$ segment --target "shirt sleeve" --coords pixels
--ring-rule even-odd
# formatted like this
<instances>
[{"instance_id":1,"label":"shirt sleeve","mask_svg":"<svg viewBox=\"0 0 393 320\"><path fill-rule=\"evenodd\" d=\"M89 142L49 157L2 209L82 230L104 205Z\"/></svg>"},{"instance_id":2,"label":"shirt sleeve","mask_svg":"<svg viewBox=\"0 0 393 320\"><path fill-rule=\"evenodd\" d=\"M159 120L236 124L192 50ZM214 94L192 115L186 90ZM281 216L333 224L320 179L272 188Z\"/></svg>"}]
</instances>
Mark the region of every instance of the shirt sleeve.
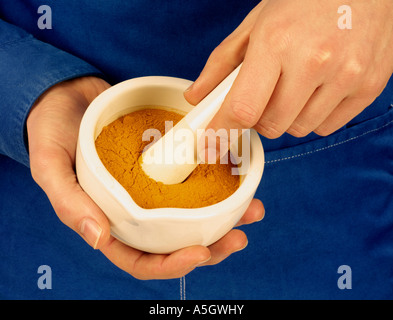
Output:
<instances>
[{"instance_id":1,"label":"shirt sleeve","mask_svg":"<svg viewBox=\"0 0 393 320\"><path fill-rule=\"evenodd\" d=\"M26 126L26 121L29 111L36 100L42 93L55 84L73 78L90 75L104 77L100 71L86 62L72 55L36 39L31 35L19 28L0 20L0 153L5 155L29 167L29 159Z\"/></svg>"}]
</instances>

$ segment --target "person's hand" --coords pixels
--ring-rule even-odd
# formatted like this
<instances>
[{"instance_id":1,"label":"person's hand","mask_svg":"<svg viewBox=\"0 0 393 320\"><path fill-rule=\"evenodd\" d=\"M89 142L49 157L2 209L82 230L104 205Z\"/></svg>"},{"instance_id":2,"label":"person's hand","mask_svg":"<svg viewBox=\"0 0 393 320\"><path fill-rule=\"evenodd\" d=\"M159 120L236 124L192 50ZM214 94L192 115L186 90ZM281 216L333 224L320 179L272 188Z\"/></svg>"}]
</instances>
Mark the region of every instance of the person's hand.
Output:
<instances>
[{"instance_id":1,"label":"person's hand","mask_svg":"<svg viewBox=\"0 0 393 320\"><path fill-rule=\"evenodd\" d=\"M103 254L117 266L139 279L152 279L181 277L198 266L218 263L234 252L243 249L247 244L247 237L241 230L233 229L221 239L208 248L201 246L195 246L176 251L172 254L164 255L149 254L132 248L122 243L111 236L109 223L103 212L79 186L75 172L75 155L80 121L87 107L95 97L110 86L104 80L93 77L84 77L77 79L66 81L52 87L39 98L33 107L27 120L31 172L34 179L47 195L56 213L61 221L76 232L95 249L100 249ZM263 219L264 209L260 201L254 199L238 225L246 224Z\"/></svg>"},{"instance_id":2,"label":"person's hand","mask_svg":"<svg viewBox=\"0 0 393 320\"><path fill-rule=\"evenodd\" d=\"M198 79L184 94L187 100L195 105L243 61L243 65L221 108L208 126L214 130L227 129L253 128L267 138L277 138L286 132L296 137L302 137L312 132L324 136L332 133L347 123L369 105L383 90L393 72L393 0L348 0L345 4L350 6L352 13L352 29L342 29L337 21L345 12L338 12L339 7L344 4L343 0L305 0L299 1L277 0L264 0L249 14L236 30L225 39L212 53Z\"/></svg>"}]
</instances>

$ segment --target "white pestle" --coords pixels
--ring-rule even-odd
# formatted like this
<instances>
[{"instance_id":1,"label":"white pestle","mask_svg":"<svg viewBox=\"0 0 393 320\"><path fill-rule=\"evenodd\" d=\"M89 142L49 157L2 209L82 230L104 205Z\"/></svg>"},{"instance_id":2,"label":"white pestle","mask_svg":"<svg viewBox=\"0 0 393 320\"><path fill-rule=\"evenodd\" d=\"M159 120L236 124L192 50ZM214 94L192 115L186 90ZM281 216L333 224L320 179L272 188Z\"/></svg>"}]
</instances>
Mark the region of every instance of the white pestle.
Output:
<instances>
[{"instance_id":1,"label":"white pestle","mask_svg":"<svg viewBox=\"0 0 393 320\"><path fill-rule=\"evenodd\" d=\"M143 153L140 160L142 169L148 176L156 181L169 185L183 182L191 173L201 161L198 156L197 151L197 133L206 128L209 123L219 109L239 72L240 65L230 74L210 93L198 104L181 120L162 137Z\"/></svg>"}]
</instances>

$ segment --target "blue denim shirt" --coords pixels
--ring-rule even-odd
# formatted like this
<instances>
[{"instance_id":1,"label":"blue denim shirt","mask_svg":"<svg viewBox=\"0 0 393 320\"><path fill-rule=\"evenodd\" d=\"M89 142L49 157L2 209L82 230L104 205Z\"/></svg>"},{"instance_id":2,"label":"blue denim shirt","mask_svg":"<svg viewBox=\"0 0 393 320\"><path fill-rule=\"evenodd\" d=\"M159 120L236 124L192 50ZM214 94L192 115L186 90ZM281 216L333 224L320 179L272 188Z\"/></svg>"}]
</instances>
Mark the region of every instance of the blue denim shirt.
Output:
<instances>
[{"instance_id":1,"label":"blue denim shirt","mask_svg":"<svg viewBox=\"0 0 393 320\"><path fill-rule=\"evenodd\" d=\"M87 75L99 75L99 70L80 59L54 47L49 44L39 41L29 34L3 21L0 21L0 95L1 99L0 108L0 152L26 165L30 162L27 150L27 140L25 124L30 108L38 97L47 89L57 83L72 78Z\"/></svg>"}]
</instances>

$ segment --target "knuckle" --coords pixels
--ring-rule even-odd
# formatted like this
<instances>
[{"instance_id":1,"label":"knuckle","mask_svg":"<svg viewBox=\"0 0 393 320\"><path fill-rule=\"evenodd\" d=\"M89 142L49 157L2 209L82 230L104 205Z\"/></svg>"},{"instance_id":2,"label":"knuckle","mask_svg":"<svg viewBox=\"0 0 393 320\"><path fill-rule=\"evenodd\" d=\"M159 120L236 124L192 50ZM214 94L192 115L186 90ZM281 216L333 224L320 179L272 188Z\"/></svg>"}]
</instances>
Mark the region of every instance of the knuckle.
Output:
<instances>
[{"instance_id":1,"label":"knuckle","mask_svg":"<svg viewBox=\"0 0 393 320\"><path fill-rule=\"evenodd\" d=\"M47 152L42 152L38 150L34 153L35 154L30 156L30 168L32 177L37 184L41 185L45 180L46 174L49 164L51 155Z\"/></svg>"},{"instance_id":2,"label":"knuckle","mask_svg":"<svg viewBox=\"0 0 393 320\"><path fill-rule=\"evenodd\" d=\"M354 57L354 58L349 59L344 65L342 72L347 79L351 80L360 76L364 74L365 70L365 68L360 59Z\"/></svg>"},{"instance_id":3,"label":"knuckle","mask_svg":"<svg viewBox=\"0 0 393 320\"><path fill-rule=\"evenodd\" d=\"M67 217L68 217L72 214L69 201L65 197L59 196L55 197L51 197L51 201L54 209L58 218L59 218L61 222L67 225Z\"/></svg>"},{"instance_id":4,"label":"knuckle","mask_svg":"<svg viewBox=\"0 0 393 320\"><path fill-rule=\"evenodd\" d=\"M225 71L229 67L235 69L244 57L246 45L243 45L243 43L238 43L237 39L227 38L221 42L210 54L207 64L219 70Z\"/></svg>"},{"instance_id":5,"label":"knuckle","mask_svg":"<svg viewBox=\"0 0 393 320\"><path fill-rule=\"evenodd\" d=\"M381 94L387 84L384 81L383 82L379 76L370 76L364 81L359 93L362 96L375 98Z\"/></svg>"},{"instance_id":6,"label":"knuckle","mask_svg":"<svg viewBox=\"0 0 393 320\"><path fill-rule=\"evenodd\" d=\"M359 60L355 58L353 58L344 63L344 64L341 68L336 76L335 80L335 84L336 88L352 88L352 90L361 86L365 72L365 68Z\"/></svg>"},{"instance_id":7,"label":"knuckle","mask_svg":"<svg viewBox=\"0 0 393 320\"><path fill-rule=\"evenodd\" d=\"M219 65L219 66L233 63L231 61L234 54L234 49L231 40L226 39L223 41L216 47L214 49L210 54L208 61L208 64L215 66Z\"/></svg>"},{"instance_id":8,"label":"knuckle","mask_svg":"<svg viewBox=\"0 0 393 320\"><path fill-rule=\"evenodd\" d=\"M38 184L39 184L39 172L38 168L40 165L36 163L38 162L30 158L30 169L31 175L34 181Z\"/></svg>"},{"instance_id":9,"label":"knuckle","mask_svg":"<svg viewBox=\"0 0 393 320\"><path fill-rule=\"evenodd\" d=\"M317 128L313 131L313 132L318 135L321 136L325 137L329 135L335 131L330 128L322 126L321 126Z\"/></svg>"},{"instance_id":10,"label":"knuckle","mask_svg":"<svg viewBox=\"0 0 393 320\"><path fill-rule=\"evenodd\" d=\"M244 99L231 100L231 110L232 120L237 123L243 128L250 128L254 126L258 122L259 118L258 106L254 103L248 101Z\"/></svg>"},{"instance_id":11,"label":"knuckle","mask_svg":"<svg viewBox=\"0 0 393 320\"><path fill-rule=\"evenodd\" d=\"M312 130L305 126L297 122L294 122L287 131L290 135L294 136L299 138L307 136L308 134L312 132Z\"/></svg>"},{"instance_id":12,"label":"knuckle","mask_svg":"<svg viewBox=\"0 0 393 320\"><path fill-rule=\"evenodd\" d=\"M223 44L222 43L218 45L210 54L208 61L212 63L216 63L223 59L222 58L224 55L225 57L224 51L225 49Z\"/></svg>"},{"instance_id":13,"label":"knuckle","mask_svg":"<svg viewBox=\"0 0 393 320\"><path fill-rule=\"evenodd\" d=\"M325 69L330 63L331 62L334 55L334 51L332 47L328 46L320 46L313 50L312 51L312 55L309 56L306 62L306 70L313 72L318 71L322 69Z\"/></svg>"},{"instance_id":14,"label":"knuckle","mask_svg":"<svg viewBox=\"0 0 393 320\"><path fill-rule=\"evenodd\" d=\"M278 52L283 52L289 46L290 40L290 36L287 31L286 24L281 21L270 21L263 24L263 28L258 29L254 29L250 34L250 44L251 42L255 43L257 41L263 43L268 45L270 49L277 53Z\"/></svg>"},{"instance_id":15,"label":"knuckle","mask_svg":"<svg viewBox=\"0 0 393 320\"><path fill-rule=\"evenodd\" d=\"M217 45L211 53L212 57L217 59L221 58L221 60L223 55L230 47L230 43L231 43L230 39L227 38Z\"/></svg>"},{"instance_id":16,"label":"knuckle","mask_svg":"<svg viewBox=\"0 0 393 320\"><path fill-rule=\"evenodd\" d=\"M262 135L269 139L275 139L279 137L283 134L285 130L277 123L268 119L262 119L255 125L255 129Z\"/></svg>"}]
</instances>

